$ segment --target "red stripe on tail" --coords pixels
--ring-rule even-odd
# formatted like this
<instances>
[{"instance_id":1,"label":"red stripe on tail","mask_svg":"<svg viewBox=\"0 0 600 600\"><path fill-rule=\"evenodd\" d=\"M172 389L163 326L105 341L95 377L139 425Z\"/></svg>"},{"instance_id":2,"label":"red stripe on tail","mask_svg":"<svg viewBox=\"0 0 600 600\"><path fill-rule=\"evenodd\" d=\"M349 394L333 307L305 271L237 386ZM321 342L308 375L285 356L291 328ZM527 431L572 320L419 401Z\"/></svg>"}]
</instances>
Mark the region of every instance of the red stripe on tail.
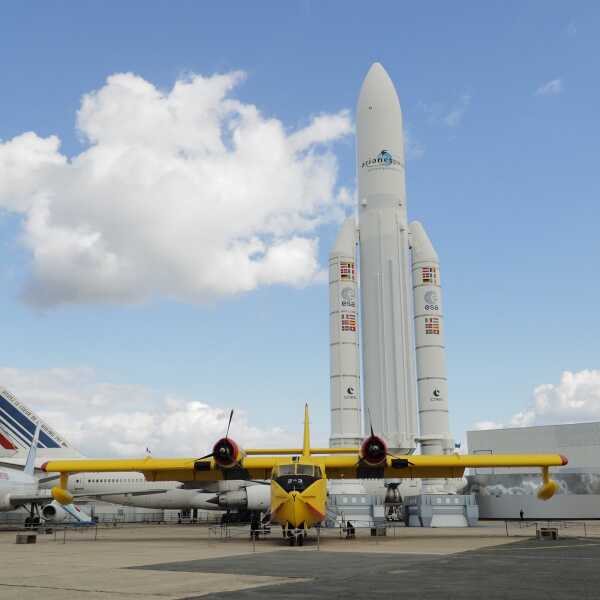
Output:
<instances>
[{"instance_id":1,"label":"red stripe on tail","mask_svg":"<svg viewBox=\"0 0 600 600\"><path fill-rule=\"evenodd\" d=\"M16 446L14 446L10 440L5 437L1 432L0 434L0 446L5 449L12 450L17 450Z\"/></svg>"}]
</instances>

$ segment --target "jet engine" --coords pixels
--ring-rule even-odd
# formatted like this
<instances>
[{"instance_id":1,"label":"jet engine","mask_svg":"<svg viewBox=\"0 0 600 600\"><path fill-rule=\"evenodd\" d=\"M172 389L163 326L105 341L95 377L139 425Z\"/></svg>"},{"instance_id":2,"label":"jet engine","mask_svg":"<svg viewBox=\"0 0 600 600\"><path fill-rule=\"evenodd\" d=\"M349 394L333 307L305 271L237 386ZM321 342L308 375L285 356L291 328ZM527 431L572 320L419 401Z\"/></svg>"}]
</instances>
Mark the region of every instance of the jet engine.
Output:
<instances>
[{"instance_id":1,"label":"jet engine","mask_svg":"<svg viewBox=\"0 0 600 600\"><path fill-rule=\"evenodd\" d=\"M243 450L230 437L225 437L218 440L213 446L212 455L216 464L221 468L226 469L234 467L240 463L244 455Z\"/></svg>"},{"instance_id":2,"label":"jet engine","mask_svg":"<svg viewBox=\"0 0 600 600\"><path fill-rule=\"evenodd\" d=\"M45 505L41 510L42 515L45 521L53 523L78 522L85 522L92 521L90 517L72 504L68 506L72 512L66 510L60 503L55 500L49 504Z\"/></svg>"},{"instance_id":3,"label":"jet engine","mask_svg":"<svg viewBox=\"0 0 600 600\"><path fill-rule=\"evenodd\" d=\"M269 485L261 485L260 484L246 487L236 491L229 491L218 496L218 503L220 507L231 509L244 509L252 511L259 511L264 512L270 509L271 497L271 490Z\"/></svg>"},{"instance_id":4,"label":"jet engine","mask_svg":"<svg viewBox=\"0 0 600 600\"><path fill-rule=\"evenodd\" d=\"M384 440L378 436L372 434L362 442L360 449L360 457L362 462L371 467L376 467L384 465L388 454L387 446Z\"/></svg>"},{"instance_id":5,"label":"jet engine","mask_svg":"<svg viewBox=\"0 0 600 600\"><path fill-rule=\"evenodd\" d=\"M44 519L51 522L56 523L61 523L72 520L72 519L68 512L62 508L61 504L54 500L53 502L43 507L41 512Z\"/></svg>"}]
</instances>

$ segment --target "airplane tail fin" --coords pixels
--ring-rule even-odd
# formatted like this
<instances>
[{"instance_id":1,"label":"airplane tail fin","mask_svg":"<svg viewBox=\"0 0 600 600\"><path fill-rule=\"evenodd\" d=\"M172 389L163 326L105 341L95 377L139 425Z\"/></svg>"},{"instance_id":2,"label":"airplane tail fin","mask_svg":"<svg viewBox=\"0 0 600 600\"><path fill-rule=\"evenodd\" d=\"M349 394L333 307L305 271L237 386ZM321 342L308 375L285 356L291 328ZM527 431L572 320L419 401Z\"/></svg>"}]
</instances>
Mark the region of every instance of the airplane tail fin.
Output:
<instances>
[{"instance_id":1,"label":"airplane tail fin","mask_svg":"<svg viewBox=\"0 0 600 600\"><path fill-rule=\"evenodd\" d=\"M0 456L9 456L24 459L31 446L34 433L38 423L43 424L40 432L38 448L38 458L60 459L65 458L82 458L81 454L62 436L29 407L0 385Z\"/></svg>"},{"instance_id":2,"label":"airplane tail fin","mask_svg":"<svg viewBox=\"0 0 600 600\"><path fill-rule=\"evenodd\" d=\"M305 405L304 426L303 449L302 456L310 456L311 452L310 445L310 434L309 415L309 411L308 404Z\"/></svg>"},{"instance_id":3,"label":"airplane tail fin","mask_svg":"<svg viewBox=\"0 0 600 600\"><path fill-rule=\"evenodd\" d=\"M41 423L38 423L36 427L31 446L28 453L26 462L24 468L24 474L34 476L35 462L41 427Z\"/></svg>"}]
</instances>

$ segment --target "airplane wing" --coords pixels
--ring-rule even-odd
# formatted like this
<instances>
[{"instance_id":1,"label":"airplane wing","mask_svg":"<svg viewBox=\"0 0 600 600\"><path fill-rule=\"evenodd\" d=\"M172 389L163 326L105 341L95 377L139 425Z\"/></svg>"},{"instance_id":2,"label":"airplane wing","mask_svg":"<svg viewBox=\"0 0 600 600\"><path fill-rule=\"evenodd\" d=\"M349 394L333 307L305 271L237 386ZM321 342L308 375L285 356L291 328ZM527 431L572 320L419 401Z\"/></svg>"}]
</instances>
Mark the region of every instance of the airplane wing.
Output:
<instances>
[{"instance_id":1,"label":"airplane wing","mask_svg":"<svg viewBox=\"0 0 600 600\"><path fill-rule=\"evenodd\" d=\"M42 465L43 471L70 474L81 472L127 472L134 471L143 473L147 481L178 481L182 482L232 480L261 480L270 479L273 467L280 462L289 462L290 459L283 456L244 456L239 465L226 469L220 468L213 459L182 458L158 459L148 457L141 459L98 459L51 460Z\"/></svg>"},{"instance_id":2,"label":"airplane wing","mask_svg":"<svg viewBox=\"0 0 600 600\"><path fill-rule=\"evenodd\" d=\"M540 467L561 466L567 464L567 459L559 454L436 455L428 456L424 455L388 456L384 465L372 467L365 464L357 453L334 454L314 457L314 463L324 465L328 479L385 478L451 478L462 477L465 468L522 467ZM289 460L281 450L276 456L245 456L238 465L228 469L219 468L213 459L200 460L193 458L157 459L149 457L142 459L85 459L49 461L41 467L46 471L67 474L81 472L122 472L135 471L143 473L148 481L177 481L181 482L231 480L261 480L270 479L273 466Z\"/></svg>"},{"instance_id":3,"label":"airplane wing","mask_svg":"<svg viewBox=\"0 0 600 600\"><path fill-rule=\"evenodd\" d=\"M113 496L126 496L133 497L160 494L170 490L166 488L164 489L140 490L136 491L126 490L120 490L96 492L88 493L90 492L70 492L74 499L79 500L89 498L97 498Z\"/></svg>"},{"instance_id":4,"label":"airplane wing","mask_svg":"<svg viewBox=\"0 0 600 600\"><path fill-rule=\"evenodd\" d=\"M459 478L463 476L465 468L483 468L506 467L510 468L531 467L547 468L553 466L563 466L568 462L565 456L558 454L511 454L467 455L453 454L449 455L430 455L388 456L384 464L380 466L367 466L358 455L334 456L323 457L328 479L387 478Z\"/></svg>"},{"instance_id":5,"label":"airplane wing","mask_svg":"<svg viewBox=\"0 0 600 600\"><path fill-rule=\"evenodd\" d=\"M14 494L10 493L10 504L15 507L22 506L28 504L47 504L53 501L53 497L49 495L31 494Z\"/></svg>"}]
</instances>

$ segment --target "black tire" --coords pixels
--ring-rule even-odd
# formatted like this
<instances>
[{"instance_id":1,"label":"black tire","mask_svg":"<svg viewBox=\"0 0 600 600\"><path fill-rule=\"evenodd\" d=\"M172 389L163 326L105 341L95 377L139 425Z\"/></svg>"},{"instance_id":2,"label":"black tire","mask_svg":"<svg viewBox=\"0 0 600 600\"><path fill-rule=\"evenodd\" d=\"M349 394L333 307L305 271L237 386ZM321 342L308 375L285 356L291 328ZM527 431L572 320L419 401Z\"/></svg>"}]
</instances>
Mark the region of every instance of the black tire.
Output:
<instances>
[{"instance_id":1,"label":"black tire","mask_svg":"<svg viewBox=\"0 0 600 600\"><path fill-rule=\"evenodd\" d=\"M296 540L294 535L290 535L289 540L289 545L293 547L295 544Z\"/></svg>"},{"instance_id":2,"label":"black tire","mask_svg":"<svg viewBox=\"0 0 600 600\"><path fill-rule=\"evenodd\" d=\"M304 542L305 534L303 535L298 536L297 541L297 545L299 546L303 546Z\"/></svg>"}]
</instances>

